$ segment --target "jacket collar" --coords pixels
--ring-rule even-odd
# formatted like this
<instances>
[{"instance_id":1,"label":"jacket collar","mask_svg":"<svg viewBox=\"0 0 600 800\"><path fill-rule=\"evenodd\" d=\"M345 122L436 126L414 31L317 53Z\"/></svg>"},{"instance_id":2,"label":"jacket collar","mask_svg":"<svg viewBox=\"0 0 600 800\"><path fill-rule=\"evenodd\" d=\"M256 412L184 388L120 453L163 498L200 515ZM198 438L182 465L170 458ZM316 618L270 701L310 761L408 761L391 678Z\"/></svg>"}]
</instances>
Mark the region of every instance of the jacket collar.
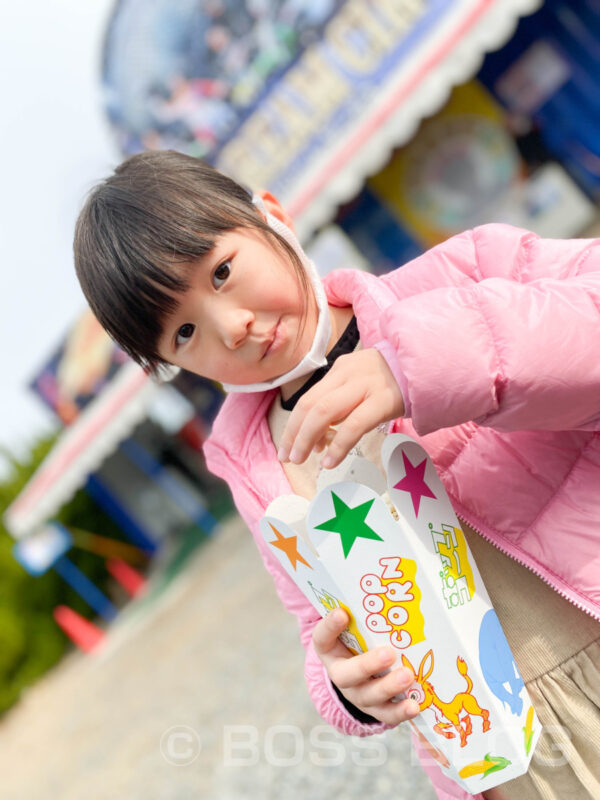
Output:
<instances>
[{"instance_id":1,"label":"jacket collar","mask_svg":"<svg viewBox=\"0 0 600 800\"><path fill-rule=\"evenodd\" d=\"M376 276L370 273L353 269L335 270L324 278L324 284L329 303L336 306L352 306L357 320L362 347L371 347L381 339L380 327L379 323L381 316L393 301L393 296L388 287Z\"/></svg>"}]
</instances>

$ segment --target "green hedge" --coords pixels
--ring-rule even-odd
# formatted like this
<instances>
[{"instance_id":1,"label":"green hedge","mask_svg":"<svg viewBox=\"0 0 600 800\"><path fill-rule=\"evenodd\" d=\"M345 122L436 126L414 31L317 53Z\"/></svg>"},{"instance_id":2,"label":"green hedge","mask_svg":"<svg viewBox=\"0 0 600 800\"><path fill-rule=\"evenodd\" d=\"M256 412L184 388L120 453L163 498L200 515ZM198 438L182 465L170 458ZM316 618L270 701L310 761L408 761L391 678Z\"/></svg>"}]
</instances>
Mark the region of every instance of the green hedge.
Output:
<instances>
[{"instance_id":1,"label":"green hedge","mask_svg":"<svg viewBox=\"0 0 600 800\"><path fill-rule=\"evenodd\" d=\"M0 521L0 715L18 699L21 691L58 662L69 645L69 641L53 619L52 612L57 604L66 604L88 618L95 617L94 611L52 570L39 577L30 576L12 555L14 541ZM95 504L84 491L79 491L56 517L65 524L125 542L122 532ZM20 461L5 453L11 465L10 474L0 485L0 516L20 492L52 446L56 437L47 437L33 445L30 456ZM112 580L107 572L103 557L73 548L68 556L102 590L107 592Z\"/></svg>"}]
</instances>

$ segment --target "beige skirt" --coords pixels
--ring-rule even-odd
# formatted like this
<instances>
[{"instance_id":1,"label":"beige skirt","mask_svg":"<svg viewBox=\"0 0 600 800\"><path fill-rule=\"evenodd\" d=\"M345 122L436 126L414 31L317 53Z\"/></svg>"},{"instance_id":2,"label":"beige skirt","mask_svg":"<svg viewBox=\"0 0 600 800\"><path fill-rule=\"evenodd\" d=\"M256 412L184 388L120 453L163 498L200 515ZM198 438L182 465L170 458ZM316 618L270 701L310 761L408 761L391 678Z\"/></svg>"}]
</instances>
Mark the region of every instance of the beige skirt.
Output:
<instances>
[{"instance_id":1,"label":"beige skirt","mask_svg":"<svg viewBox=\"0 0 600 800\"><path fill-rule=\"evenodd\" d=\"M488 800L600 800L600 623L567 601L529 570L503 554L463 524L470 546L505 633L543 729L527 773L483 794Z\"/></svg>"}]
</instances>

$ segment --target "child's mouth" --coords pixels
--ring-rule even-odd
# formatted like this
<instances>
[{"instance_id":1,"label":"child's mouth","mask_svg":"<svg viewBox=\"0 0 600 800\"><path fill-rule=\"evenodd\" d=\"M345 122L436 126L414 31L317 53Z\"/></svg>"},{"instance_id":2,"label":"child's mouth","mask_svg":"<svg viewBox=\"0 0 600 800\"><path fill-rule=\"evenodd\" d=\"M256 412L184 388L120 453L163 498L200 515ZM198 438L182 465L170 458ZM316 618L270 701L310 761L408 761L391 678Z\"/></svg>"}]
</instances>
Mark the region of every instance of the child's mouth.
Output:
<instances>
[{"instance_id":1,"label":"child's mouth","mask_svg":"<svg viewBox=\"0 0 600 800\"><path fill-rule=\"evenodd\" d=\"M263 359L272 353L276 352L284 342L286 333L284 324L279 320L273 333L273 336L262 357Z\"/></svg>"}]
</instances>

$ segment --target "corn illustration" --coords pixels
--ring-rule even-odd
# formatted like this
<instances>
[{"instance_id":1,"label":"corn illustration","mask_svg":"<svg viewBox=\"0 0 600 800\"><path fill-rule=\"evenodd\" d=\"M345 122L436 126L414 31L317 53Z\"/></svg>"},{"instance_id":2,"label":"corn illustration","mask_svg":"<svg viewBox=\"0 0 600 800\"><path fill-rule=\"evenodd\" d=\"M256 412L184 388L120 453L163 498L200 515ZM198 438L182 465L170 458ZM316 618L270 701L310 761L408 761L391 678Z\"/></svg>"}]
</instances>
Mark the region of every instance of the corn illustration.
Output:
<instances>
[{"instance_id":1,"label":"corn illustration","mask_svg":"<svg viewBox=\"0 0 600 800\"><path fill-rule=\"evenodd\" d=\"M533 706L530 706L527 713L526 721L525 725L522 729L524 733L525 743L525 751L528 756L531 748L533 736L533 723L534 711Z\"/></svg>"},{"instance_id":2,"label":"corn illustration","mask_svg":"<svg viewBox=\"0 0 600 800\"><path fill-rule=\"evenodd\" d=\"M473 762L462 768L459 772L460 778L467 778L480 774L483 779L493 772L498 771L507 767L512 763L509 759L499 756L491 756L488 752L482 760Z\"/></svg>"}]
</instances>

